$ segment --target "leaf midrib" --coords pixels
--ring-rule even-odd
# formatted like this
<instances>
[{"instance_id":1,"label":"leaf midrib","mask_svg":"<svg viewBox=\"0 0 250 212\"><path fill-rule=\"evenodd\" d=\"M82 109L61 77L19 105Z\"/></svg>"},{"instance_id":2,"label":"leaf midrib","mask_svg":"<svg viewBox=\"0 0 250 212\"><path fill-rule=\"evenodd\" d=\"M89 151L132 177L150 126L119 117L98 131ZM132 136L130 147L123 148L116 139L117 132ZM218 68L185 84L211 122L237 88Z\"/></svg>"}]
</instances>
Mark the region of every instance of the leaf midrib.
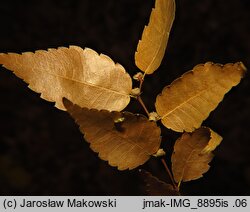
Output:
<instances>
[{"instance_id":1,"label":"leaf midrib","mask_svg":"<svg viewBox=\"0 0 250 212\"><path fill-rule=\"evenodd\" d=\"M193 149L192 150L189 155L187 159L188 160L185 160L183 167L183 168L180 180L179 181L179 182L183 180L183 177L186 171L186 166L188 162L189 164L189 160L193 154L196 149L198 149L195 147L199 145L200 144L196 144L194 147L187 143L185 144L189 146Z\"/></svg>"},{"instance_id":2,"label":"leaf midrib","mask_svg":"<svg viewBox=\"0 0 250 212\"><path fill-rule=\"evenodd\" d=\"M158 47L156 52L153 57L153 58L147 68L145 72L146 73L148 73L152 64L153 64L157 57L157 56L162 48L166 48L167 45L166 43L166 46L162 45L164 43L168 41L162 42L166 39L168 39L167 33L169 36L170 32L170 30L168 33L168 30L166 28L168 22L166 20L166 23L164 29L165 29L163 34L162 34L163 36L161 38L159 43L158 44L159 47ZM171 25L172 27L172 25L174 18L173 19ZM147 26L148 27L150 24L147 25ZM170 28L171 31L171 27Z\"/></svg>"},{"instance_id":3,"label":"leaf midrib","mask_svg":"<svg viewBox=\"0 0 250 212\"><path fill-rule=\"evenodd\" d=\"M170 112L164 114L161 118L162 119L163 119L168 116L175 111L180 108L185 104L189 102L193 99L199 96L205 92L206 91L211 89L211 87L209 88L205 88L203 89L195 95L189 98L185 101L183 102L179 105L173 109L169 111Z\"/></svg>"},{"instance_id":4,"label":"leaf midrib","mask_svg":"<svg viewBox=\"0 0 250 212\"><path fill-rule=\"evenodd\" d=\"M148 156L153 155L151 154L147 151L145 151L145 147L143 147L137 144L137 141L135 144L134 140L126 135L126 137L125 138L120 135L119 132L115 131L111 129L108 129L104 127L103 129L108 132L111 133L111 134L116 136L123 140L125 143L129 143L130 145L134 147L135 146L136 146L141 149L143 153L147 154ZM145 127L143 127L142 132L144 128ZM85 135L87 134L85 133L84 133ZM138 140L138 137L137 138Z\"/></svg>"},{"instance_id":5,"label":"leaf midrib","mask_svg":"<svg viewBox=\"0 0 250 212\"><path fill-rule=\"evenodd\" d=\"M76 82L80 84L83 84L88 86L97 88L105 90L111 92L124 96L129 96L129 94L119 92L112 89L110 89L100 86L84 81L79 81L75 79L71 79L67 77L62 76L54 74L46 70L43 70L43 72L47 72L46 73L55 77L61 78L64 79L71 81ZM42 72L41 70L37 69L36 70L36 71L41 72Z\"/></svg>"}]
</instances>

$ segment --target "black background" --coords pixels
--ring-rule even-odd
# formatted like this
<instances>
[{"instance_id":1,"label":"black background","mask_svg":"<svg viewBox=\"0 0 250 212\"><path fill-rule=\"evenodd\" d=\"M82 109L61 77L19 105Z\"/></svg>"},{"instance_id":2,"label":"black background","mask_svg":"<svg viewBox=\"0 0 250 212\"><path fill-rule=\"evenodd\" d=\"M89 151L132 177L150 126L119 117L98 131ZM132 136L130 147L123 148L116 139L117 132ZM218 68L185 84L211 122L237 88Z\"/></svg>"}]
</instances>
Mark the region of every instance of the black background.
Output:
<instances>
[{"instance_id":1,"label":"black background","mask_svg":"<svg viewBox=\"0 0 250 212\"><path fill-rule=\"evenodd\" d=\"M0 75L0 195L139 195L144 194L143 180L138 176L138 170L120 172L99 159L95 153L91 151L74 122L67 113L57 110L53 105L39 98L39 94L32 92L23 81L15 77L12 73L1 67ZM0 7L1 31L0 36L0 52L22 52L73 45L92 48L98 52L109 55L114 61L122 64L131 75L135 74L138 70L134 64L134 52L143 29L148 20L151 9L154 4L154 0L63 0L21 1L1 0ZM154 103L156 95L161 91L163 87L185 72L191 69L197 64L209 61L224 63L241 61L250 68L250 4L248 0L178 0L176 17L165 56L161 66L155 74L147 77L144 86L143 98L150 111L154 111ZM203 124L209 126L223 136L224 140L215 152L215 157L211 164L211 168L202 179L182 184L182 190L184 194L195 195L250 195L250 87L249 72L241 83L226 95L224 100ZM162 164L158 160L152 159L142 167L164 180L168 180ZM173 142L181 135L164 128L163 133L163 145L167 150L167 160L171 154ZM133 99L127 110L144 113L140 106Z\"/></svg>"}]
</instances>

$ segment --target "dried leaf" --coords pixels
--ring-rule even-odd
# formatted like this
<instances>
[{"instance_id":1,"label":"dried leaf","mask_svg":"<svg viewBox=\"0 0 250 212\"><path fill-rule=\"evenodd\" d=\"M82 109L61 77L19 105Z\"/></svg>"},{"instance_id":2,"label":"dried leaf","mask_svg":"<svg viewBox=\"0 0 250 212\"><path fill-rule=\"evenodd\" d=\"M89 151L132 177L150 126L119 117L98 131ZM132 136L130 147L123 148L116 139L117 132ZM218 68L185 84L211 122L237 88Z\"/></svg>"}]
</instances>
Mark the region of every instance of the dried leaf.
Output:
<instances>
[{"instance_id":1,"label":"dried leaf","mask_svg":"<svg viewBox=\"0 0 250 212\"><path fill-rule=\"evenodd\" d=\"M65 109L62 103L62 98L65 97L82 107L120 111L126 107L130 100L130 96L129 95L132 89L132 80L121 65L115 63L107 56L102 54L100 55L93 50L87 48L83 49L76 46L70 46L69 48L61 47L57 49L50 49L47 51L39 50L34 53L28 52L21 54L16 54L12 53L6 54L0 54L0 63L6 68L13 71L15 75L24 80L32 90L41 94L41 98L52 102L56 102L55 106L60 109L65 110Z\"/></svg>"},{"instance_id":2,"label":"dried leaf","mask_svg":"<svg viewBox=\"0 0 250 212\"><path fill-rule=\"evenodd\" d=\"M210 139L207 145L202 151L203 154L206 153L212 152L219 144L220 146L221 140L222 142L222 137L213 131L211 129L207 128L210 132Z\"/></svg>"},{"instance_id":3,"label":"dried leaf","mask_svg":"<svg viewBox=\"0 0 250 212\"><path fill-rule=\"evenodd\" d=\"M148 195L155 196L180 196L180 193L174 189L172 185L170 184L168 184L160 180L156 177L151 174L151 173L144 170L139 170L144 181L145 181L146 185L146 191Z\"/></svg>"},{"instance_id":4,"label":"dried leaf","mask_svg":"<svg viewBox=\"0 0 250 212\"><path fill-rule=\"evenodd\" d=\"M204 173L208 171L210 167L208 164L212 159L214 155L210 152L221 142L222 138L210 129L203 127L196 130L192 133L184 133L176 142L174 147L174 151L171 158L172 162L172 169L174 178L177 183L181 181L188 181L197 179L203 176ZM213 144L213 143L217 143L210 149L211 151L203 151Z\"/></svg>"},{"instance_id":5,"label":"dried leaf","mask_svg":"<svg viewBox=\"0 0 250 212\"><path fill-rule=\"evenodd\" d=\"M85 137L86 141L90 143L90 147L94 152L98 152L101 159L108 161L111 166L117 166L119 170L132 169L146 162L159 148L161 140L160 132L160 128L153 122L148 121L147 118L141 115L137 115L127 112L122 113L118 112L111 112L104 110L99 111L94 109L90 110L86 108L81 108L78 106L73 104L64 98L63 102L67 110L76 121Z\"/></svg>"},{"instance_id":6,"label":"dried leaf","mask_svg":"<svg viewBox=\"0 0 250 212\"><path fill-rule=\"evenodd\" d=\"M135 55L135 63L139 69L147 74L152 74L160 65L164 55L168 40L170 31L174 20L175 14L175 0L155 0L155 8L152 9L148 26L145 26L142 36L141 40L139 41Z\"/></svg>"},{"instance_id":7,"label":"dried leaf","mask_svg":"<svg viewBox=\"0 0 250 212\"><path fill-rule=\"evenodd\" d=\"M152 155L155 157L161 157L167 154L166 153L164 150L165 149L158 149L158 151L154 154Z\"/></svg>"},{"instance_id":8,"label":"dried leaf","mask_svg":"<svg viewBox=\"0 0 250 212\"><path fill-rule=\"evenodd\" d=\"M222 100L224 96L231 88L239 83L246 70L243 64L240 62L233 64L220 65L207 62L207 63L195 66L193 70L186 73L181 77L174 81L171 85L164 88L161 94L158 95L155 104L157 113L161 116L161 121L166 127L178 132L186 131L190 132L200 127L202 122L208 117L210 112L213 111Z\"/></svg>"}]
</instances>

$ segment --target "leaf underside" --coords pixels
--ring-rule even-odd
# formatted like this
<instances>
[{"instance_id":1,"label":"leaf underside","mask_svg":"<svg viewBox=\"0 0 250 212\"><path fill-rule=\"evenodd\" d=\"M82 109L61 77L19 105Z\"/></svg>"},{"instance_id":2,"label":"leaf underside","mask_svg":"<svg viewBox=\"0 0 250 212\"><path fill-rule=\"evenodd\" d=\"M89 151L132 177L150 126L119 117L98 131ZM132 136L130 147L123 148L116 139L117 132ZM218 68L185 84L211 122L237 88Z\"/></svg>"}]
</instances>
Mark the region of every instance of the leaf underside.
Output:
<instances>
[{"instance_id":1,"label":"leaf underside","mask_svg":"<svg viewBox=\"0 0 250 212\"><path fill-rule=\"evenodd\" d=\"M80 130L84 135L85 140L90 144L90 148L95 152L99 153L99 157L103 160L107 161L112 166L117 166L119 170L131 169L135 168L144 163L149 159L151 155L155 153L159 148L161 140L160 132L160 128L153 122L148 121L143 115L137 115L127 112L119 113L121 112L111 112L104 110L99 111L94 109L80 108L79 106L75 105L66 99L63 100L66 109L75 120L80 127Z\"/></svg>"},{"instance_id":2,"label":"leaf underside","mask_svg":"<svg viewBox=\"0 0 250 212\"><path fill-rule=\"evenodd\" d=\"M164 55L168 40L170 31L174 20L175 14L175 0L156 0L155 5L151 13L149 22L148 26L145 26L142 36L141 40L139 41L135 55L135 62L137 67L146 74L152 74L160 65Z\"/></svg>"},{"instance_id":3,"label":"leaf underside","mask_svg":"<svg viewBox=\"0 0 250 212\"><path fill-rule=\"evenodd\" d=\"M180 193L174 189L172 185L170 184L165 183L165 182L160 180L156 177L151 174L151 173L144 170L139 170L142 177L145 182L146 186L146 191L148 195L153 196L180 196Z\"/></svg>"},{"instance_id":4,"label":"leaf underside","mask_svg":"<svg viewBox=\"0 0 250 212\"><path fill-rule=\"evenodd\" d=\"M111 110L109 111L120 111L126 107L130 100L130 96L129 95L132 89L132 81L130 77L122 66L113 62L109 57L103 54L99 55L95 51L88 48L83 49L76 46L70 46L69 48L63 47L56 49L48 49L48 51L39 50L34 53L28 52L20 54L11 53L7 54L0 53L0 63L6 68L14 72L14 74L29 84L29 88L36 92L41 93L41 98L42 98L48 101L55 102L55 106L60 109L65 110L65 109L62 103L62 98L65 97L82 107Z\"/></svg>"},{"instance_id":5,"label":"leaf underside","mask_svg":"<svg viewBox=\"0 0 250 212\"><path fill-rule=\"evenodd\" d=\"M207 63L195 66L193 70L185 73L183 76L174 81L171 85L164 88L161 94L158 95L156 101L156 110L159 115L164 126L178 132L182 132L184 131L191 132L195 129L199 128L204 120L208 117L210 112L214 110L222 100L224 96L231 88L239 83L246 70L243 64L240 62L233 64L230 63L225 65L215 64L208 62Z\"/></svg>"},{"instance_id":6,"label":"leaf underside","mask_svg":"<svg viewBox=\"0 0 250 212\"><path fill-rule=\"evenodd\" d=\"M196 130L192 133L184 133L176 142L174 147L174 151L171 158L172 164L172 170L175 181L178 183L183 180L184 182L197 179L203 176L204 173L208 171L210 167L209 164L213 157L212 151L218 146L222 139L221 137L210 129L205 127L203 127ZM208 146L211 146L212 143L217 145L213 145L213 147L208 150Z\"/></svg>"}]
</instances>

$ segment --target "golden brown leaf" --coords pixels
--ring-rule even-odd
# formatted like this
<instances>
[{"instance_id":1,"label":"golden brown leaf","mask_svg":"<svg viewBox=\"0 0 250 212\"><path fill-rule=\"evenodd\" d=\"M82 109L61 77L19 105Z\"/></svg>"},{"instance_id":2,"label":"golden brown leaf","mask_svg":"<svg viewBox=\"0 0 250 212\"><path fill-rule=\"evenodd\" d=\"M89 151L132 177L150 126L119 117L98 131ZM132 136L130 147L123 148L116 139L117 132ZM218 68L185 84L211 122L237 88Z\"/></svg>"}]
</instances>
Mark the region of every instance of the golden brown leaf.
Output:
<instances>
[{"instance_id":1,"label":"golden brown leaf","mask_svg":"<svg viewBox=\"0 0 250 212\"><path fill-rule=\"evenodd\" d=\"M139 170L144 181L145 181L146 185L146 191L148 195L153 196L180 196L180 195L179 191L176 191L171 184L168 184L160 180L156 177L151 174L151 173L144 170Z\"/></svg>"},{"instance_id":2,"label":"golden brown leaf","mask_svg":"<svg viewBox=\"0 0 250 212\"><path fill-rule=\"evenodd\" d=\"M203 127L196 130L192 133L184 133L176 142L174 147L174 151L171 158L172 162L172 169L174 178L176 182L185 181L183 182L197 179L203 176L204 173L208 171L210 167L208 164L213 159L213 154L209 151L204 151L207 147L211 145L211 143L215 143L214 138L217 142L216 146L220 142L222 138L210 129ZM215 145L212 149L211 147L210 150L215 149Z\"/></svg>"},{"instance_id":3,"label":"golden brown leaf","mask_svg":"<svg viewBox=\"0 0 250 212\"><path fill-rule=\"evenodd\" d=\"M70 46L69 48L61 47L57 49L50 49L47 51L39 50L34 53L28 52L21 54L16 54L12 53L6 54L0 54L0 63L6 68L13 71L15 75L22 79L29 84L29 88L36 92L41 93L41 98L52 102L56 102L55 106L60 109L65 110L65 109L62 103L62 98L65 97L82 107L120 111L126 107L130 100L130 96L129 95L132 89L132 80L121 65L115 63L107 56L102 54L100 55L93 50L87 48L83 49L76 46Z\"/></svg>"},{"instance_id":4,"label":"golden brown leaf","mask_svg":"<svg viewBox=\"0 0 250 212\"><path fill-rule=\"evenodd\" d=\"M220 146L221 140L222 142L222 137L213 131L211 129L207 128L210 132L210 139L207 145L202 151L202 153L207 153L212 152L219 144Z\"/></svg>"},{"instance_id":5,"label":"golden brown leaf","mask_svg":"<svg viewBox=\"0 0 250 212\"><path fill-rule=\"evenodd\" d=\"M65 98L63 101L67 110L75 120L80 127L81 132L84 134L86 141L90 143L90 147L94 152L98 152L101 159L108 161L111 166L117 166L119 170L132 169L146 162L159 148L161 140L160 132L160 128L153 122L148 121L143 115L137 115L127 112L122 113L118 112L111 112L104 110L99 111L94 109L90 110L86 108L81 108L78 106L73 104Z\"/></svg>"},{"instance_id":6,"label":"golden brown leaf","mask_svg":"<svg viewBox=\"0 0 250 212\"><path fill-rule=\"evenodd\" d=\"M211 111L213 111L222 100L224 96L231 88L239 83L246 70L243 64L240 62L233 64L220 65L207 62L207 63L195 66L193 70L186 73L181 77L174 81L171 85L164 88L161 94L158 95L155 104L157 113L161 116L161 121L166 127L178 132L186 131L190 132L200 127L202 122L206 119Z\"/></svg>"},{"instance_id":7,"label":"golden brown leaf","mask_svg":"<svg viewBox=\"0 0 250 212\"><path fill-rule=\"evenodd\" d=\"M174 20L175 14L175 0L155 0L155 8L152 9L148 26L145 26L142 36L141 40L139 41L135 55L135 63L139 69L147 74L152 74L160 65L164 55L168 40L170 31Z\"/></svg>"}]
</instances>

